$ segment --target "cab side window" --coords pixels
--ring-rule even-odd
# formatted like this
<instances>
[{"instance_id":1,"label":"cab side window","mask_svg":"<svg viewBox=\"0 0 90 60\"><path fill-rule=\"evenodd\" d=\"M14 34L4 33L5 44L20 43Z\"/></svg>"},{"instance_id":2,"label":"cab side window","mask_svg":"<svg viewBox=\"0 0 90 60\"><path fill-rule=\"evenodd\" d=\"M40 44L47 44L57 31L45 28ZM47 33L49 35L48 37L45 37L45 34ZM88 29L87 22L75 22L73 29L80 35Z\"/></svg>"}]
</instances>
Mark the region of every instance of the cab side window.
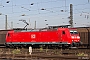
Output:
<instances>
[{"instance_id":1,"label":"cab side window","mask_svg":"<svg viewBox=\"0 0 90 60\"><path fill-rule=\"evenodd\" d=\"M8 38L10 36L9 32L8 34Z\"/></svg>"},{"instance_id":2,"label":"cab side window","mask_svg":"<svg viewBox=\"0 0 90 60\"><path fill-rule=\"evenodd\" d=\"M65 34L65 31L62 31L62 34Z\"/></svg>"}]
</instances>

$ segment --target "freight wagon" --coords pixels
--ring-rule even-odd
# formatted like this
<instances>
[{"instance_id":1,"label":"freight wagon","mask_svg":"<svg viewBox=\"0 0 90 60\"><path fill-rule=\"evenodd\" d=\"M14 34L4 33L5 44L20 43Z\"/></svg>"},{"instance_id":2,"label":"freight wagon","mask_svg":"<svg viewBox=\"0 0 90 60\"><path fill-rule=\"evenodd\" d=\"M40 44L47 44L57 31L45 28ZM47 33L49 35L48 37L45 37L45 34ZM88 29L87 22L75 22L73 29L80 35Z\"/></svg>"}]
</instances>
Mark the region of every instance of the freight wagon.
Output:
<instances>
[{"instance_id":1,"label":"freight wagon","mask_svg":"<svg viewBox=\"0 0 90 60\"><path fill-rule=\"evenodd\" d=\"M8 31L11 31L9 30L0 30L0 46L4 46L6 42L6 35Z\"/></svg>"},{"instance_id":2,"label":"freight wagon","mask_svg":"<svg viewBox=\"0 0 90 60\"><path fill-rule=\"evenodd\" d=\"M90 45L90 27L78 27L77 30L80 36L80 41L81 41L83 46L85 46L89 47Z\"/></svg>"}]
</instances>

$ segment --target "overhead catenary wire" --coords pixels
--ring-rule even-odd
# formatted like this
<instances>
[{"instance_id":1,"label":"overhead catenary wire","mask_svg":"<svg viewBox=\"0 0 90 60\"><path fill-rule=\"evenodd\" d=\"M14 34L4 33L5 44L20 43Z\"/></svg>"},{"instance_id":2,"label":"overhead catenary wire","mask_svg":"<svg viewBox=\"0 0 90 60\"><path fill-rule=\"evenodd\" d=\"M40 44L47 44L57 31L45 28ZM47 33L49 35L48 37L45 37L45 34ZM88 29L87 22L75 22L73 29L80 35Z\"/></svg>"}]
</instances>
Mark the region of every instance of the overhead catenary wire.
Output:
<instances>
[{"instance_id":1,"label":"overhead catenary wire","mask_svg":"<svg viewBox=\"0 0 90 60\"><path fill-rule=\"evenodd\" d=\"M61 9L66 7L69 8L69 6L64 5L66 6L56 7L45 8L47 10L43 12L43 13L41 11L39 7L36 8L36 10L33 10L31 7L31 10L25 7L23 9L27 10L28 11L23 11L19 12L13 11L15 8L12 8L12 11L14 12L9 14L18 13L26 12L30 11L38 11L38 14L46 14L51 13L56 13L61 11L59 10L64 10L65 9ZM25 5L31 6L29 5L33 3L33 5L36 4L38 5L42 3L42 4L45 3L56 2L60 2L57 0L52 0L54 1L50 1L40 2L34 2L36 3L32 2L28 3L29 4L13 4L11 1L12 5L13 6L4 6L7 7L12 7L17 6L22 7L22 5L24 6ZM85 3L83 4L77 4L72 6L75 6L86 5L90 3ZM69 13L69 10L67 10L67 13ZM59 0L62 1L66 1L64 0ZM58 10L54 10L54 9L58 9ZM77 11L75 10L74 10L75 12ZM48 13L46 12L47 11L48 11ZM41 7L43 8L45 7ZM65 3L66 5L66 2ZM78 10L79 10L79 9L78 8ZM32 15L33 15L33 14L32 13ZM45 13L44 13L44 12L45 12Z\"/></svg>"},{"instance_id":2,"label":"overhead catenary wire","mask_svg":"<svg viewBox=\"0 0 90 60\"><path fill-rule=\"evenodd\" d=\"M47 3L52 2L57 2L58 0L54 0L56 1L50 1L42 2L38 2L38 4L43 3L49 2ZM60 7L54 7L50 8L46 8L48 9L46 10L49 11L51 10L48 10L49 9L61 8L62 7ZM75 5L73 6L83 5L87 4L86 2L85 4L81 4ZM31 11L29 9L25 8L26 10ZM64 7L69 7L65 5L66 6L61 6ZM40 12L40 10L38 9L39 14ZM14 6L13 3L12 6ZM36 4L35 2L34 4ZM27 3L26 5L28 5ZM17 6L16 4L15 6ZM60 0L61 1L63 0ZM30 5L30 4L29 3L29 5ZM20 4L20 6L21 6L21 5ZM13 10L13 9L12 8L12 10ZM33 10L32 9L32 11L33 11ZM35 11L35 10L34 9L34 11ZM50 12L50 13L51 13L52 12Z\"/></svg>"}]
</instances>

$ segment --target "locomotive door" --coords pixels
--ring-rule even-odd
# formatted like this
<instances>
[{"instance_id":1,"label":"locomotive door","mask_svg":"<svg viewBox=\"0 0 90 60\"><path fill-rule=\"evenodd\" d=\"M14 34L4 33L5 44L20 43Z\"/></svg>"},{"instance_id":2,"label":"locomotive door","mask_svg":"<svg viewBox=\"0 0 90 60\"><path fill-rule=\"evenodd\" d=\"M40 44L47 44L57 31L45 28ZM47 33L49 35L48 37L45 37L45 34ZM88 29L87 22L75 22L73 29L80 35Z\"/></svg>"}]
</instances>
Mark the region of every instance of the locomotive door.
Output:
<instances>
[{"instance_id":1,"label":"locomotive door","mask_svg":"<svg viewBox=\"0 0 90 60\"><path fill-rule=\"evenodd\" d=\"M65 31L62 31L61 34L61 41L64 42L66 41L66 35Z\"/></svg>"}]
</instances>

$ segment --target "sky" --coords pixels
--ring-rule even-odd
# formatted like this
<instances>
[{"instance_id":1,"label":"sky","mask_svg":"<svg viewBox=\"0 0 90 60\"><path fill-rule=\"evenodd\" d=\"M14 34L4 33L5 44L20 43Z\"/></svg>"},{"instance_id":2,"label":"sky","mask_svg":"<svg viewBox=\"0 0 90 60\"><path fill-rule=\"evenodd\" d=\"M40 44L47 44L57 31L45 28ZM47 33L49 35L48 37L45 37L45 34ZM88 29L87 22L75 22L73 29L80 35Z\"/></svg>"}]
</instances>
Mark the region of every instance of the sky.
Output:
<instances>
[{"instance_id":1,"label":"sky","mask_svg":"<svg viewBox=\"0 0 90 60\"><path fill-rule=\"evenodd\" d=\"M70 16L70 4L74 5L73 6L73 23L74 27L81 27L90 26L90 0L0 0L0 29L5 29L5 15L7 15L8 25L8 29L15 28L23 28L26 24L21 21L18 20L26 20L29 24L30 25L26 27L29 28L34 28L35 26L35 20L36 22L36 28L42 28L53 25L53 26L56 25L62 25L69 24L69 20L71 19L67 18ZM42 10L43 9L45 10ZM45 21L46 20L48 21Z\"/></svg>"}]
</instances>

